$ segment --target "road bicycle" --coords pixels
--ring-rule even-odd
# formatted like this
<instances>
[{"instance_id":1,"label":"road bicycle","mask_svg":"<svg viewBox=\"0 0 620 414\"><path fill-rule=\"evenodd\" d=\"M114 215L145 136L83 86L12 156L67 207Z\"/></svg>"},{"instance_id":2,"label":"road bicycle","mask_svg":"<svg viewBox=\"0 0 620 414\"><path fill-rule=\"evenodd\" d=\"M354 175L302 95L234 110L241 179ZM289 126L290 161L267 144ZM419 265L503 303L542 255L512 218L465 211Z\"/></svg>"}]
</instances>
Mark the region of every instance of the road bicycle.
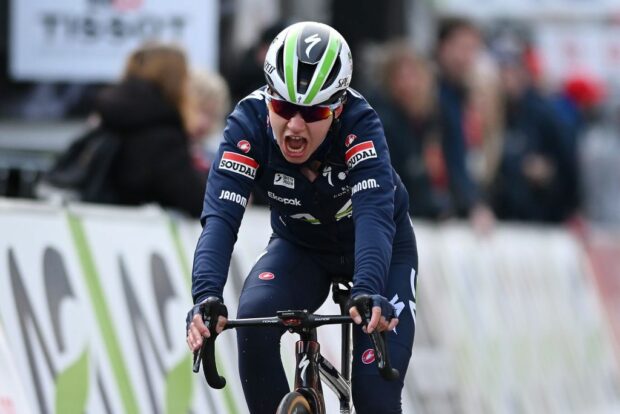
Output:
<instances>
[{"instance_id":1,"label":"road bicycle","mask_svg":"<svg viewBox=\"0 0 620 414\"><path fill-rule=\"evenodd\" d=\"M294 310L278 311L275 317L236 319L228 320L224 330L241 327L286 328L289 332L298 334L301 338L295 344L296 364L294 379L294 390L285 395L279 404L276 414L325 414L326 410L321 381L331 388L339 400L341 414L355 413L351 401L351 355L352 351L351 328L352 320L348 313L350 293L350 286L348 282L335 281L332 285L333 300L340 306L341 315L317 315L304 310ZM218 390L225 386L227 380L219 375L215 361L215 341L218 335L214 328L218 315L217 306L210 306L207 302L207 313L203 314L203 318L210 330L212 336L205 340L200 350L194 353L193 371L197 373L202 362L203 372L209 386ZM330 324L342 324L341 361L341 372L320 354L320 345L317 339L317 327ZM399 371L391 367L384 334L375 330L370 335L374 350L376 363L381 376L387 380L395 380L399 378ZM365 325L370 322L371 310L371 301L369 296L361 295L352 304L360 311Z\"/></svg>"}]
</instances>

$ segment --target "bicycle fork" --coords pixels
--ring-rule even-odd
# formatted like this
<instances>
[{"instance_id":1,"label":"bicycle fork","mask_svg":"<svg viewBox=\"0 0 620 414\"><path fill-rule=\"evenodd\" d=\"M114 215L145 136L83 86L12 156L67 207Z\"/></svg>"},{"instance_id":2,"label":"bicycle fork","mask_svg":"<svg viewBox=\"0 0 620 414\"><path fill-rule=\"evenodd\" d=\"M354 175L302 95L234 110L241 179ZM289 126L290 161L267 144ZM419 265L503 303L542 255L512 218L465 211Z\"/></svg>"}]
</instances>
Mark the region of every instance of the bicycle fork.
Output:
<instances>
[{"instance_id":1,"label":"bicycle fork","mask_svg":"<svg viewBox=\"0 0 620 414\"><path fill-rule=\"evenodd\" d=\"M294 389L306 397L309 402L314 413L321 414L327 413L322 389L321 378L337 396L339 400L341 414L351 414L351 400L350 381L346 378L326 359L320 353L320 346L318 342L312 340L302 339L296 343L296 357L297 365Z\"/></svg>"}]
</instances>

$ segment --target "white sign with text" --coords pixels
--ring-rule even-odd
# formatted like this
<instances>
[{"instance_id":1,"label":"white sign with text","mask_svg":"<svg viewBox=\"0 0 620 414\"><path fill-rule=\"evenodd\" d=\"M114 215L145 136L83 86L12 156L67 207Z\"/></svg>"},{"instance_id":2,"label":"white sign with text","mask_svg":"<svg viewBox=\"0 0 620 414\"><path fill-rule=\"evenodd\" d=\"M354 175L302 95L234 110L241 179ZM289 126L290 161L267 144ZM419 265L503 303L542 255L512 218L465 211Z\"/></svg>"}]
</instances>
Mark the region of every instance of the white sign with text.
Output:
<instances>
[{"instance_id":1,"label":"white sign with text","mask_svg":"<svg viewBox=\"0 0 620 414\"><path fill-rule=\"evenodd\" d=\"M214 0L196 1L188 0L77 0L12 0L10 12L10 75L16 80L73 81L110 81L119 78L126 58L130 51L145 41L155 39L177 43L185 49L192 64L210 68L215 68L218 54L218 23L219 19L218 2Z\"/></svg>"}]
</instances>

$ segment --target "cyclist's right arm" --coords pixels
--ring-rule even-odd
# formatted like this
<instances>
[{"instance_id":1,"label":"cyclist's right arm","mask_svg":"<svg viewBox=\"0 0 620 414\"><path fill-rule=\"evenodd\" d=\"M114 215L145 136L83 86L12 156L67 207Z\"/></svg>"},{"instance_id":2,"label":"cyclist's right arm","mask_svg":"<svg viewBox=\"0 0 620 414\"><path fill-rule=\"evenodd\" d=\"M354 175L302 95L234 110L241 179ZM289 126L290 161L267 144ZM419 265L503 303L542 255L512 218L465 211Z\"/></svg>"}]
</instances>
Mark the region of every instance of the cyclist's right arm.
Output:
<instances>
[{"instance_id":1,"label":"cyclist's right arm","mask_svg":"<svg viewBox=\"0 0 620 414\"><path fill-rule=\"evenodd\" d=\"M234 112L229 116L224 134L224 138L209 174L201 219L203 230L198 241L194 256L192 275L192 295L195 305L210 297L216 297L223 301L222 295L227 276L233 247L237 237L237 233L247 204L262 157L261 149L258 143L261 137L259 128L266 124L258 125L255 104L239 104Z\"/></svg>"}]
</instances>

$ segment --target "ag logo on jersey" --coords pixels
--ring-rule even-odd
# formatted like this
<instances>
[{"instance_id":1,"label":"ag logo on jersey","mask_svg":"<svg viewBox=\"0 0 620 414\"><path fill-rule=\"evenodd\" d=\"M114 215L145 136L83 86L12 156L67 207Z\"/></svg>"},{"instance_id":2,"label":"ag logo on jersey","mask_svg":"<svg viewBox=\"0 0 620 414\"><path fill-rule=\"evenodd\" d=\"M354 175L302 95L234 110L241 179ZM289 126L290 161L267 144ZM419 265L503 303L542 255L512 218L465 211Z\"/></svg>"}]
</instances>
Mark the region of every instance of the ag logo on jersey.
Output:
<instances>
[{"instance_id":1,"label":"ag logo on jersey","mask_svg":"<svg viewBox=\"0 0 620 414\"><path fill-rule=\"evenodd\" d=\"M345 161L349 169L353 168L359 163L371 158L377 158L377 154L375 150L374 143L371 141L367 141L356 145L347 150L345 154Z\"/></svg>"},{"instance_id":2,"label":"ag logo on jersey","mask_svg":"<svg viewBox=\"0 0 620 414\"><path fill-rule=\"evenodd\" d=\"M247 156L225 150L219 164L219 169L230 171L247 177L253 179L255 178L257 169L259 165L255 160Z\"/></svg>"},{"instance_id":3,"label":"ag logo on jersey","mask_svg":"<svg viewBox=\"0 0 620 414\"><path fill-rule=\"evenodd\" d=\"M294 189L295 185L295 180L294 178L284 174L280 173L276 173L274 177L274 181L273 184L276 185L283 186L292 189Z\"/></svg>"}]
</instances>

